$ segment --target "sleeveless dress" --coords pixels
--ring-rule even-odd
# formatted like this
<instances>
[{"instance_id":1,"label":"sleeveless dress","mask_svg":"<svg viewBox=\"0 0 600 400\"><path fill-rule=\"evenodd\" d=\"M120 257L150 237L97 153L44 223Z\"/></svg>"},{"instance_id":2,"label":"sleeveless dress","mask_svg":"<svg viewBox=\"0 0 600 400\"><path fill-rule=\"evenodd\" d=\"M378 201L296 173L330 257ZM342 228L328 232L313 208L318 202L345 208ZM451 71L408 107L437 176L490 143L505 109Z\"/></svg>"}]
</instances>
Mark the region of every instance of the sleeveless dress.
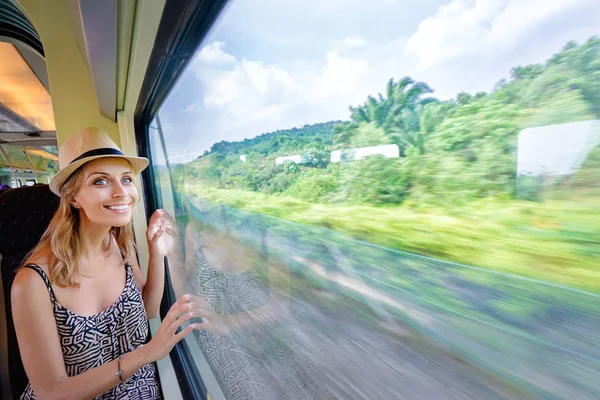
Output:
<instances>
[{"instance_id":1,"label":"sleeveless dress","mask_svg":"<svg viewBox=\"0 0 600 400\"><path fill-rule=\"evenodd\" d=\"M126 262L126 284L121 296L106 310L91 316L81 316L73 313L58 303L48 277L42 268L34 264L24 266L34 270L42 277L48 289L60 340L66 372L71 377L109 362L139 347L147 342L149 333L149 324L145 310L141 293L134 279L131 265ZM125 381L125 385L120 384L94 399L110 400L115 399L143 400L163 399L158 378L156 363L149 363L140 368L135 374ZM21 400L36 399L29 383L20 398Z\"/></svg>"},{"instance_id":2,"label":"sleeveless dress","mask_svg":"<svg viewBox=\"0 0 600 400\"><path fill-rule=\"evenodd\" d=\"M325 398L325 387L313 361L304 356L301 348L294 348L297 344L293 334L282 322L261 326L249 326L245 329L235 330L226 335L218 336L207 330L194 331L197 340L227 400L273 400L296 399L318 399ZM219 315L231 315L245 312L266 305L270 299L266 250L247 271L238 273L225 273L209 265L202 250L203 240L197 236L196 263L197 268L196 285L197 294L206 300Z\"/></svg>"}]
</instances>

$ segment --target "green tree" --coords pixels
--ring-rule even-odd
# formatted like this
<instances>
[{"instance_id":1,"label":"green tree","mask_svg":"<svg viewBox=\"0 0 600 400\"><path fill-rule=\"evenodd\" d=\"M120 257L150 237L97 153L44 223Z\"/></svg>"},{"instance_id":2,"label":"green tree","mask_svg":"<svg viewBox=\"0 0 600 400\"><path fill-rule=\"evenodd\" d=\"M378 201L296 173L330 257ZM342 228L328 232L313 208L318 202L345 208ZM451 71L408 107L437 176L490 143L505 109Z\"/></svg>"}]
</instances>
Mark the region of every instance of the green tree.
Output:
<instances>
[{"instance_id":1,"label":"green tree","mask_svg":"<svg viewBox=\"0 0 600 400\"><path fill-rule=\"evenodd\" d=\"M346 200L352 203L381 204L399 204L403 202L409 194L410 184L410 175L407 170L403 169L401 159L389 159L379 155L374 155L362 160L351 163L345 167L343 183Z\"/></svg>"}]
</instances>

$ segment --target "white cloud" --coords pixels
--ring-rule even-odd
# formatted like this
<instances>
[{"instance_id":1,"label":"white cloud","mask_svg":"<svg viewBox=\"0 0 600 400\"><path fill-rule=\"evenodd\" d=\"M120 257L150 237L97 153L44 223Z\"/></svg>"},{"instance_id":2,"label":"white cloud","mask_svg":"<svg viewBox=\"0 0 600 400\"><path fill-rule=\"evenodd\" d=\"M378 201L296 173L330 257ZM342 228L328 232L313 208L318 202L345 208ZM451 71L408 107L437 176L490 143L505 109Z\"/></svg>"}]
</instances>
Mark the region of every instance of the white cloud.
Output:
<instances>
[{"instance_id":1,"label":"white cloud","mask_svg":"<svg viewBox=\"0 0 600 400\"><path fill-rule=\"evenodd\" d=\"M360 36L350 36L343 39L333 42L333 47L338 50L343 50L363 47L369 44L366 39Z\"/></svg>"},{"instance_id":2,"label":"white cloud","mask_svg":"<svg viewBox=\"0 0 600 400\"><path fill-rule=\"evenodd\" d=\"M294 95L302 91L302 88L295 84L288 72L275 65L267 65L261 62L243 59L239 60L234 56L225 52L223 43L216 41L208 44L201 49L194 61L193 70L202 83L204 95L203 102L207 108L219 108L239 105L242 110L250 108L248 104L259 106L266 106L280 102L282 98Z\"/></svg>"},{"instance_id":3,"label":"white cloud","mask_svg":"<svg viewBox=\"0 0 600 400\"><path fill-rule=\"evenodd\" d=\"M342 57L334 52L328 52L326 58L326 65L323 67L321 76L318 78L314 93L315 96L321 98L336 94L346 94L355 90L355 86L360 77L366 75L368 71L368 65L367 61Z\"/></svg>"},{"instance_id":4,"label":"white cloud","mask_svg":"<svg viewBox=\"0 0 600 400\"><path fill-rule=\"evenodd\" d=\"M285 0L287 5L297 6L289 24L277 25L285 16L265 11L265 22L244 26L249 9L241 10L238 16L217 30L198 52L181 87L173 91L172 115L161 115L163 121L171 120L180 135L188 134L189 151L205 150L218 140L241 140L263 133L323 121L349 118L348 106L362 104L367 97L384 91L387 80L410 76L415 80L427 82L435 91L433 95L441 99L453 98L460 91L474 92L487 91L514 66L543 61L570 40L581 41L598 32L597 0L445 0L446 6L422 12L414 24L388 19L380 25L376 21L393 7L409 7L396 1L394 5L366 0L324 0L309 7L310 15L301 14L308 7L300 0ZM357 18L351 23L336 16L351 7ZM231 31L244 30L243 40L231 38ZM255 0L271 8L274 0ZM302 21L302 29L293 25L296 20ZM335 12L324 9L336 6ZM355 21L371 21L362 25Z\"/></svg>"},{"instance_id":5,"label":"white cloud","mask_svg":"<svg viewBox=\"0 0 600 400\"><path fill-rule=\"evenodd\" d=\"M216 129L220 132L241 132L250 136L267 131L294 126L306 121L306 117L327 120L336 115L340 118L347 118L349 101L355 102L363 99L367 94L361 81L365 78L369 69L367 61L342 56L334 51L329 51L320 62L300 62L284 67L257 61L237 58L225 52L223 44L217 42L212 42L201 49L192 66L194 73L201 83L203 97L202 102L207 111L201 119L210 114L216 124L211 130ZM199 113L200 107L188 106L187 111ZM214 60L227 60L228 64L218 63ZM360 41L353 39L354 44ZM213 57L205 57L209 53Z\"/></svg>"},{"instance_id":6,"label":"white cloud","mask_svg":"<svg viewBox=\"0 0 600 400\"><path fill-rule=\"evenodd\" d=\"M229 54L224 51L224 43L219 41L215 41L203 47L197 56L199 61L207 64L220 65L229 64L235 61L235 57Z\"/></svg>"},{"instance_id":7,"label":"white cloud","mask_svg":"<svg viewBox=\"0 0 600 400\"><path fill-rule=\"evenodd\" d=\"M422 21L417 30L408 40L405 50L417 54L419 61L419 67L423 69L438 65L455 58L491 50L495 52L507 51L517 46L520 42L528 40L528 34L538 28L541 23L553 17L558 16L585 4L591 4L596 0L520 0L516 1L504 0L453 0L450 4L441 7L435 15Z\"/></svg>"}]
</instances>

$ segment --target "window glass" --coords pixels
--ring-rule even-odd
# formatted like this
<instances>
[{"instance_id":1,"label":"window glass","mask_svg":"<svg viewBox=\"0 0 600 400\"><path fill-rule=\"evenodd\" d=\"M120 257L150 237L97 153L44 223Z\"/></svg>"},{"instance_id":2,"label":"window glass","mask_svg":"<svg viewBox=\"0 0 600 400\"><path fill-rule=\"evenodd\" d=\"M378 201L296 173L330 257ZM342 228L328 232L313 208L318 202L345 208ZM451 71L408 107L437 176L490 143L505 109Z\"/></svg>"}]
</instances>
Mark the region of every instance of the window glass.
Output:
<instances>
[{"instance_id":1,"label":"window glass","mask_svg":"<svg viewBox=\"0 0 600 400\"><path fill-rule=\"evenodd\" d=\"M160 119L155 119L149 128L150 143L153 161L153 165L152 166L154 175L155 183L154 189L158 195L159 206L168 212L171 216L175 215L173 196L174 191L168 166L166 160L164 144L164 137L160 132Z\"/></svg>"},{"instance_id":2,"label":"window glass","mask_svg":"<svg viewBox=\"0 0 600 400\"><path fill-rule=\"evenodd\" d=\"M262 399L511 398L530 395L565 398L600 397L600 347L596 346L600 317L600 207L600 38L600 3L593 1L494 1L430 0L416 2L385 0L231 0L162 105L150 129L156 174L156 186L178 225L182 251L175 245L169 265L176 294L194 293L204 321L187 343L194 348L210 377L203 377L213 398Z\"/></svg>"}]
</instances>

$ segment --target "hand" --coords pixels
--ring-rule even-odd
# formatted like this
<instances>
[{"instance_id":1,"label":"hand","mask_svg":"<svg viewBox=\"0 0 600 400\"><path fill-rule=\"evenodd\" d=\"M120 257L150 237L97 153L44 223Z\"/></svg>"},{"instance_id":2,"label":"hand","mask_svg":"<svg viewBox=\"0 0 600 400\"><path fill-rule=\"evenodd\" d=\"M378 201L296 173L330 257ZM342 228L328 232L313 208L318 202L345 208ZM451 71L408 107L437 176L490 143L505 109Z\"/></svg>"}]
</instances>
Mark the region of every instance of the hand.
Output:
<instances>
[{"instance_id":1,"label":"hand","mask_svg":"<svg viewBox=\"0 0 600 400\"><path fill-rule=\"evenodd\" d=\"M177 329L190 319L193 315L190 313L191 305L189 302L191 295L184 295L172 306L156 332L149 343L144 348L150 362L158 361L166 356L177 343L190 333L195 328L195 324L191 324L176 334Z\"/></svg>"},{"instance_id":2,"label":"hand","mask_svg":"<svg viewBox=\"0 0 600 400\"><path fill-rule=\"evenodd\" d=\"M175 222L172 218L165 210L159 209L154 212L149 220L148 227L146 234L149 248L149 251L153 254L161 256L169 255L180 248L179 236L177 226Z\"/></svg>"},{"instance_id":3,"label":"hand","mask_svg":"<svg viewBox=\"0 0 600 400\"><path fill-rule=\"evenodd\" d=\"M218 336L227 335L231 329L230 318L227 316L222 316L213 309L207 301L196 295L191 295L190 303L191 307L191 313L193 317L201 317L203 322L194 324L196 329L201 330L207 330Z\"/></svg>"}]
</instances>

